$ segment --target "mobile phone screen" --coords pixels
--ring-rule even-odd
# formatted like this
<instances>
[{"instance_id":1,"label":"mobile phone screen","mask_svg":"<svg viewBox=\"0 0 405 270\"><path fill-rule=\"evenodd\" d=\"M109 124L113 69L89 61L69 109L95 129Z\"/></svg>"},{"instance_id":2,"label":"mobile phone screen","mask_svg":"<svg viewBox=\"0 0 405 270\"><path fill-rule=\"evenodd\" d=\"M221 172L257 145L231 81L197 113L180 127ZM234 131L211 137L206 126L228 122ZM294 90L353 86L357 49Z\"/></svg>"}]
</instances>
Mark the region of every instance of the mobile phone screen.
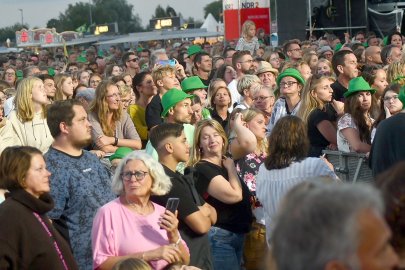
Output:
<instances>
[{"instance_id":1,"label":"mobile phone screen","mask_svg":"<svg viewBox=\"0 0 405 270\"><path fill-rule=\"evenodd\" d=\"M169 198L166 204L166 209L173 213L177 210L179 203L179 198Z\"/></svg>"}]
</instances>

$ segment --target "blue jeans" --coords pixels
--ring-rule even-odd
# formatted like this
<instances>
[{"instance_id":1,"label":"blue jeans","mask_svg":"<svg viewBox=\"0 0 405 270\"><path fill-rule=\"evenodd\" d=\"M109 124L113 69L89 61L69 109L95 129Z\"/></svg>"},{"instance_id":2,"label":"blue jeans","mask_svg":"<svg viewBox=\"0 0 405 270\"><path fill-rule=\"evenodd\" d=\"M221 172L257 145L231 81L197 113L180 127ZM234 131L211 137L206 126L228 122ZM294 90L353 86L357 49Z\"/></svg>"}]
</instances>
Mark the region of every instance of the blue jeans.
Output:
<instances>
[{"instance_id":1,"label":"blue jeans","mask_svg":"<svg viewBox=\"0 0 405 270\"><path fill-rule=\"evenodd\" d=\"M237 270L241 269L241 262L243 251L244 240L245 234L239 234L231 232L230 231L213 226L210 230L208 235L211 247L213 260L214 270Z\"/></svg>"}]
</instances>

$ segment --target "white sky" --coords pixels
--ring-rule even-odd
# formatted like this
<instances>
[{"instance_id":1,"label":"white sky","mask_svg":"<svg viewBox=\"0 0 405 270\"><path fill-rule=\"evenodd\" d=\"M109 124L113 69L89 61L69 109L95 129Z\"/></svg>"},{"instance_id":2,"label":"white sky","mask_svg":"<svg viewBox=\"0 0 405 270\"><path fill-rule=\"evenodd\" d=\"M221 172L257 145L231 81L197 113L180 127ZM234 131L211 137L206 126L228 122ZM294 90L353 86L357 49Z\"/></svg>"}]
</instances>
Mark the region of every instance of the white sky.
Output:
<instances>
[{"instance_id":1,"label":"white sky","mask_svg":"<svg viewBox=\"0 0 405 270\"><path fill-rule=\"evenodd\" d=\"M59 17L59 13L66 11L68 4L73 4L77 2L86 2L90 0L76 1L78 0L0 0L0 28L10 26L18 22L21 22L21 13L18 9L23 9L24 23L28 23L30 27L45 27L48 20ZM168 4L175 9L177 13L181 12L184 18L193 17L197 20L203 20L204 13L203 8L209 3L213 2L215 0L132 0L127 0L128 3L134 6L133 13L139 15L142 21L142 25L144 26L148 25L157 5L159 4L165 8Z\"/></svg>"}]
</instances>

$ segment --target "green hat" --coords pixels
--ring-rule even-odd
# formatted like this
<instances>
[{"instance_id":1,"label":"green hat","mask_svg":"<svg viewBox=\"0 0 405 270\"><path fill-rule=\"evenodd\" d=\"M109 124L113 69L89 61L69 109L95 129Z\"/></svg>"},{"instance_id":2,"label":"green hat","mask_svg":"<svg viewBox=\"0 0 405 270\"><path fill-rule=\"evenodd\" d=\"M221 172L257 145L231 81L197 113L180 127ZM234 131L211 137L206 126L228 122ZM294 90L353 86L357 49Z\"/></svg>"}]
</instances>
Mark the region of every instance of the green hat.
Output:
<instances>
[{"instance_id":1,"label":"green hat","mask_svg":"<svg viewBox=\"0 0 405 270\"><path fill-rule=\"evenodd\" d=\"M203 50L201 48L199 45L192 45L188 47L187 52L187 53L189 57Z\"/></svg>"},{"instance_id":2,"label":"green hat","mask_svg":"<svg viewBox=\"0 0 405 270\"><path fill-rule=\"evenodd\" d=\"M87 59L85 57L81 56L77 57L77 60L75 60L79 63L87 63Z\"/></svg>"},{"instance_id":3,"label":"green hat","mask_svg":"<svg viewBox=\"0 0 405 270\"><path fill-rule=\"evenodd\" d=\"M200 78L197 76L192 76L185 79L181 82L181 87L183 91L187 93L188 92L197 89L207 88L209 86L204 85Z\"/></svg>"},{"instance_id":4,"label":"green hat","mask_svg":"<svg viewBox=\"0 0 405 270\"><path fill-rule=\"evenodd\" d=\"M161 117L165 117L169 110L171 108L177 104L179 102L184 100L188 98L192 98L194 97L193 95L189 95L182 91L178 89L174 88L172 88L162 96L161 102L163 109L163 113L162 111Z\"/></svg>"},{"instance_id":5,"label":"green hat","mask_svg":"<svg viewBox=\"0 0 405 270\"><path fill-rule=\"evenodd\" d=\"M335 53L339 51L343 46L341 43L339 43L335 45L334 51Z\"/></svg>"},{"instance_id":6,"label":"green hat","mask_svg":"<svg viewBox=\"0 0 405 270\"><path fill-rule=\"evenodd\" d=\"M305 80L304 79L298 70L294 68L289 68L285 70L277 77L277 86L280 87L280 83L283 78L289 76L295 78L299 83L303 85L305 84Z\"/></svg>"},{"instance_id":7,"label":"green hat","mask_svg":"<svg viewBox=\"0 0 405 270\"><path fill-rule=\"evenodd\" d=\"M127 155L133 151L134 150L128 147L118 147L114 154L109 157L110 162L111 161L115 159L121 159L125 157Z\"/></svg>"},{"instance_id":8,"label":"green hat","mask_svg":"<svg viewBox=\"0 0 405 270\"><path fill-rule=\"evenodd\" d=\"M405 107L405 86L402 86L399 93L398 98L402 103L403 105L403 110Z\"/></svg>"},{"instance_id":9,"label":"green hat","mask_svg":"<svg viewBox=\"0 0 405 270\"><path fill-rule=\"evenodd\" d=\"M349 81L348 92L347 90L344 94L345 99L346 98L358 92L367 91L371 92L371 94L373 94L377 91L376 90L371 88L369 84L366 82L364 78L360 76L360 77L353 78L353 79Z\"/></svg>"},{"instance_id":10,"label":"green hat","mask_svg":"<svg viewBox=\"0 0 405 270\"><path fill-rule=\"evenodd\" d=\"M385 36L383 39L383 44L385 47L388 43L388 36Z\"/></svg>"}]
</instances>

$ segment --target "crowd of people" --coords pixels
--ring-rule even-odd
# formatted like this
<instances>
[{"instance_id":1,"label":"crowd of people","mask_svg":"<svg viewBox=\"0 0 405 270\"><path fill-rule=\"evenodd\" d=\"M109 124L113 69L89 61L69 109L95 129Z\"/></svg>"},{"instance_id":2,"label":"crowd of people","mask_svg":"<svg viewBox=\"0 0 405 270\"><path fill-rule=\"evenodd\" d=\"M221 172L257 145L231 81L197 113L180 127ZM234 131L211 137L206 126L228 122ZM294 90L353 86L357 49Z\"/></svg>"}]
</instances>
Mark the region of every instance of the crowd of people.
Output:
<instances>
[{"instance_id":1,"label":"crowd of people","mask_svg":"<svg viewBox=\"0 0 405 270\"><path fill-rule=\"evenodd\" d=\"M396 31L382 40L373 33L358 32L352 37L346 34L342 39L329 32L317 39L286 41L281 47L272 47L267 36L250 21L245 21L239 41L196 44L151 42L127 51L112 45L107 52L91 46L83 50L74 47L66 58L61 47L52 51L43 49L38 54L25 51L1 58L0 103L0 193L0 269L213 269L217 270L308 269L405 269L404 219L405 215L405 191L402 184L405 155L405 56L402 52L404 35ZM363 153L367 156L376 180L371 184L358 185L341 182L322 150ZM174 210L167 205L178 202Z\"/></svg>"}]
</instances>

